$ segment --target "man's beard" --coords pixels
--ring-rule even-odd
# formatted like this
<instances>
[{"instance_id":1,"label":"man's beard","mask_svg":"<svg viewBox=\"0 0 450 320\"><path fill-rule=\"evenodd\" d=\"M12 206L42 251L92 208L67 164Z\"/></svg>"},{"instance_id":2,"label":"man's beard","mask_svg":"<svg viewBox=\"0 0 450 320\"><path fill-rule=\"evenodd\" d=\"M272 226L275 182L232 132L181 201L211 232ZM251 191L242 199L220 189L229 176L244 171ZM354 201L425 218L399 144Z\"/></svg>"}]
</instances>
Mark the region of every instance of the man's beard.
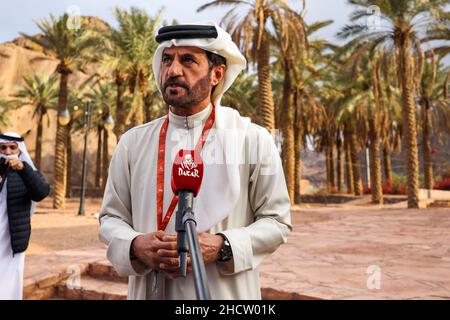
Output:
<instances>
[{"instance_id":1,"label":"man's beard","mask_svg":"<svg viewBox=\"0 0 450 320\"><path fill-rule=\"evenodd\" d=\"M211 93L211 72L209 71L207 75L199 80L194 84L192 88L186 83L180 80L176 77L172 77L166 80L163 86L163 98L166 103L171 106L175 107L188 108L197 104L205 100ZM172 84L176 84L183 88L187 92L180 96L175 96L170 93L171 90L175 90L179 91L180 88L175 89L171 89L170 86Z\"/></svg>"}]
</instances>

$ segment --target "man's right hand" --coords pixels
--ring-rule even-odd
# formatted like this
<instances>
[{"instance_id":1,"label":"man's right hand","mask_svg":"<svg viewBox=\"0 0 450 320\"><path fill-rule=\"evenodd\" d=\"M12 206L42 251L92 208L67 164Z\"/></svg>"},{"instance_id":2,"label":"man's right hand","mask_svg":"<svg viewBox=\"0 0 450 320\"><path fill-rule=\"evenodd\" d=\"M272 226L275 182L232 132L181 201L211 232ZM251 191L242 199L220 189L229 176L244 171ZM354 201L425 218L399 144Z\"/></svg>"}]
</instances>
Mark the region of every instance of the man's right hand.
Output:
<instances>
[{"instance_id":1,"label":"man's right hand","mask_svg":"<svg viewBox=\"0 0 450 320\"><path fill-rule=\"evenodd\" d=\"M159 231L147 234L137 236L132 242L131 247L132 252L139 260L152 269L165 272L169 277L173 278L177 276L179 269L179 257L176 249L177 245L177 236L175 232L173 235L160 230ZM188 260L188 266L190 263L189 258Z\"/></svg>"}]
</instances>

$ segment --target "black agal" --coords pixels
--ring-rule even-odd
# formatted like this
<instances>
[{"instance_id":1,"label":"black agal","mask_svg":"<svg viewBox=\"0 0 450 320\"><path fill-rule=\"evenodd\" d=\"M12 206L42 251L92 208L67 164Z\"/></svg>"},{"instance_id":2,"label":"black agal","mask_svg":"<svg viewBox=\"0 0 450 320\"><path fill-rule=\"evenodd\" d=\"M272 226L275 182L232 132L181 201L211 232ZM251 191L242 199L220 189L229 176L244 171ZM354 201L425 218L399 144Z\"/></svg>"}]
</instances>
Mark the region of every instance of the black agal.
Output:
<instances>
[{"instance_id":1,"label":"black agal","mask_svg":"<svg viewBox=\"0 0 450 320\"><path fill-rule=\"evenodd\" d=\"M168 26L160 28L156 37L156 42L160 43L164 41L175 39L186 39L209 38L218 38L218 33L215 26L196 25L176 25L174 26Z\"/></svg>"}]
</instances>

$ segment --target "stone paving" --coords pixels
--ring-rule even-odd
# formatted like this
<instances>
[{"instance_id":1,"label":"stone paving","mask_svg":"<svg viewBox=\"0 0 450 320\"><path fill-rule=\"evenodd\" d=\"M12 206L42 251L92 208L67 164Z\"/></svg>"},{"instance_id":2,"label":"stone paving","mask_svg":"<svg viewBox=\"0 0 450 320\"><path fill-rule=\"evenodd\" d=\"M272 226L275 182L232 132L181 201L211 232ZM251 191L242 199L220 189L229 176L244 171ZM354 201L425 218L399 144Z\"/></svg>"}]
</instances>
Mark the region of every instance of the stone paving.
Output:
<instances>
[{"instance_id":1,"label":"stone paving","mask_svg":"<svg viewBox=\"0 0 450 320\"><path fill-rule=\"evenodd\" d=\"M287 243L262 264L261 286L268 286L289 292L293 291L323 299L450 299L450 209L425 209L419 210L362 208L327 208L302 209L293 213L293 217L296 222ZM380 275L378 283L376 276Z\"/></svg>"},{"instance_id":2,"label":"stone paving","mask_svg":"<svg viewBox=\"0 0 450 320\"><path fill-rule=\"evenodd\" d=\"M366 206L331 205L324 207L301 206L293 208L292 215L294 226L287 243L283 245L272 255L264 261L261 267L261 285L266 291L266 297L293 299L312 297L322 299L450 299L450 209L429 209L407 210L394 206ZM25 290L32 299L47 298L52 294L52 285L67 278L71 272L69 266L78 266L83 270L89 263L105 260L105 247L100 244L95 247L29 256L26 261L25 278Z\"/></svg>"}]
</instances>

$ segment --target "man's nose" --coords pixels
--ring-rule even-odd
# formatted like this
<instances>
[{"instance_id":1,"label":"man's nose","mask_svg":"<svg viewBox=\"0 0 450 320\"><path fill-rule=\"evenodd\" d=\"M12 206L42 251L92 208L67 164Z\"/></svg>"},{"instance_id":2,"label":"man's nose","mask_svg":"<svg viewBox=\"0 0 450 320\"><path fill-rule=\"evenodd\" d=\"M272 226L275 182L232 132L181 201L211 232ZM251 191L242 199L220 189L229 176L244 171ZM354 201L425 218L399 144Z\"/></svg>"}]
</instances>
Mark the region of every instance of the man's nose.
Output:
<instances>
[{"instance_id":1,"label":"man's nose","mask_svg":"<svg viewBox=\"0 0 450 320\"><path fill-rule=\"evenodd\" d=\"M174 59L170 65L169 69L168 70L168 76L171 77L175 77L180 76L183 74L182 65L176 60L178 59Z\"/></svg>"}]
</instances>

